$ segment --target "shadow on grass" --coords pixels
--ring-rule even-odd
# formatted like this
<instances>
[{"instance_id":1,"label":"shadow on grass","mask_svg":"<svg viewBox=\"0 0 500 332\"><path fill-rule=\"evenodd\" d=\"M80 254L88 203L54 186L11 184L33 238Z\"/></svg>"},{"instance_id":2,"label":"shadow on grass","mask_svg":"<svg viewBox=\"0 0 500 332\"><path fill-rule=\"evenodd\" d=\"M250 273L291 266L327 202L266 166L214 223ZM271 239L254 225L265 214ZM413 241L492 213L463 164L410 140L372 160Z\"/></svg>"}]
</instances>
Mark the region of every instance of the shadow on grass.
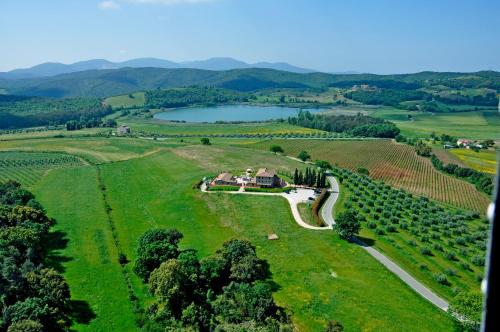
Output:
<instances>
[{"instance_id":1,"label":"shadow on grass","mask_svg":"<svg viewBox=\"0 0 500 332\"><path fill-rule=\"evenodd\" d=\"M60 254L60 251L66 248L69 241L66 237L66 233L61 231L56 231L48 234L46 239L47 247L47 253L45 261L48 266L53 268L60 273L66 272L64 267L63 263L70 261L74 258L66 256Z\"/></svg>"},{"instance_id":2,"label":"shadow on grass","mask_svg":"<svg viewBox=\"0 0 500 332\"><path fill-rule=\"evenodd\" d=\"M89 324L92 320L96 318L96 314L94 312L86 301L78 300L71 300L70 303L71 318L76 322L80 324Z\"/></svg>"},{"instance_id":3,"label":"shadow on grass","mask_svg":"<svg viewBox=\"0 0 500 332\"><path fill-rule=\"evenodd\" d=\"M359 244L363 246L371 247L374 246L376 241L375 240L370 238L364 237L357 235L353 241L351 241ZM361 242L356 241L356 239L360 241ZM362 242L363 244L359 243Z\"/></svg>"}]
</instances>

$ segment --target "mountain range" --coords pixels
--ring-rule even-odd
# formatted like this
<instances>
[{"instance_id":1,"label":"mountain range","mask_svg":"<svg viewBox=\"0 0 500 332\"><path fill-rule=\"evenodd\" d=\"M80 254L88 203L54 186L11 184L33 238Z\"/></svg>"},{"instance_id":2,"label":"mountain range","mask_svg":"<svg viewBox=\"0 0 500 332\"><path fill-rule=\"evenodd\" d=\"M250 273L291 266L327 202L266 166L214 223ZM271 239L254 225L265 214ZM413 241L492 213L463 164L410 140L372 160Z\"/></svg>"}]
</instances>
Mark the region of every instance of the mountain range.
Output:
<instances>
[{"instance_id":1,"label":"mountain range","mask_svg":"<svg viewBox=\"0 0 500 332\"><path fill-rule=\"evenodd\" d=\"M103 59L94 59L68 64L53 62L44 63L28 68L16 69L6 72L0 72L0 78L5 79L21 79L28 78L49 77L64 74L90 70L101 70L127 68L138 68L149 67L170 69L181 68L212 70L217 71L224 70L257 68L272 69L297 73L310 73L315 71L313 70L294 66L284 62L278 62L274 63L268 62L260 62L251 64L235 59L227 57L217 57L204 60L183 62L176 62L168 60L156 58L141 58L133 59L121 62L113 62Z\"/></svg>"}]
</instances>

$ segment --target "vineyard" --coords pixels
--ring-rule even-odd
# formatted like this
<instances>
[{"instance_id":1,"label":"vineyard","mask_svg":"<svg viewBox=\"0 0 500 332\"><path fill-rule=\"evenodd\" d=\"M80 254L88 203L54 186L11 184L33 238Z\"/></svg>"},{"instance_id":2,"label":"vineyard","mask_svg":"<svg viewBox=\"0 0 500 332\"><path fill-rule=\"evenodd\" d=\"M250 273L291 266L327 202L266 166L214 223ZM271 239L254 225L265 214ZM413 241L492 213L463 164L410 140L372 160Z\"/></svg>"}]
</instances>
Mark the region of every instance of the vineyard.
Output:
<instances>
[{"instance_id":1,"label":"vineyard","mask_svg":"<svg viewBox=\"0 0 500 332\"><path fill-rule=\"evenodd\" d=\"M19 182L25 186L30 186L40 179L48 170L55 168L63 167L80 166L85 163L79 158L75 156L58 153L47 153L39 152L35 153L31 152L0 152L0 181L14 180Z\"/></svg>"},{"instance_id":2,"label":"vineyard","mask_svg":"<svg viewBox=\"0 0 500 332\"><path fill-rule=\"evenodd\" d=\"M407 145L394 143L388 140L364 141L337 141L315 140L275 140L268 140L245 146L269 151L271 145L278 145L283 148L286 155L295 156L302 151L307 151L313 160L325 160L334 165L356 171L360 166L368 169L371 177L385 182L397 188L402 188L416 195L421 195L462 208L484 212L489 202L488 197L478 191L472 184L444 174L436 170L432 165L429 159L417 156L413 148Z\"/></svg>"}]
</instances>

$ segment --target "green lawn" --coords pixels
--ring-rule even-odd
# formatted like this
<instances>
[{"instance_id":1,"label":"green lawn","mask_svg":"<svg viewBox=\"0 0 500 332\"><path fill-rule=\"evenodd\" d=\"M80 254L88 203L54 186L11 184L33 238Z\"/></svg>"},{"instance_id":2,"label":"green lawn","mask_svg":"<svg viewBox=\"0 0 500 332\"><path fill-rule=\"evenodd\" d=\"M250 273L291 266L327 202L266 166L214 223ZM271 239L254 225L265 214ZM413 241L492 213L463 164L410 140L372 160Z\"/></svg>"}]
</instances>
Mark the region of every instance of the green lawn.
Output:
<instances>
[{"instance_id":1,"label":"green lawn","mask_svg":"<svg viewBox=\"0 0 500 332\"><path fill-rule=\"evenodd\" d=\"M248 238L257 246L258 254L270 263L273 281L280 285L274 296L278 302L292 311L295 323L300 331L322 331L327 320L332 319L341 321L347 331L431 331L453 331L453 324L447 316L415 293L359 247L341 240L331 232L316 232L300 228L294 221L287 201L279 197L232 195L225 193L206 194L192 189L192 185L202 177L222 169L243 169L265 165L289 171L304 165L282 156L236 147L218 145L206 146L198 145L188 146L133 139L103 138L38 141L30 149L74 151L99 163L120 245L129 260L134 261L137 238L146 230L155 227L175 227L184 234L182 248L197 248L201 257L212 253L225 241L234 237ZM97 316L91 322L75 324L77 330L103 331L107 330L126 331L135 330L133 314L124 277L117 261L117 253L106 217L95 166L77 167L50 171L32 188L50 215L58 220L56 231L63 232L68 240L67 246L57 251L74 300L86 302ZM132 287L141 304L146 305L150 301L146 286L132 274ZM0 148L20 148L17 142L0 142ZM268 233L277 233L280 239L276 241L267 241ZM130 271L132 262L125 268Z\"/></svg>"},{"instance_id":2,"label":"green lawn","mask_svg":"<svg viewBox=\"0 0 500 332\"><path fill-rule=\"evenodd\" d=\"M299 203L298 205L298 209L301 216L304 221L310 225L317 226L318 226L315 218L314 217L311 204L305 203Z\"/></svg>"}]
</instances>

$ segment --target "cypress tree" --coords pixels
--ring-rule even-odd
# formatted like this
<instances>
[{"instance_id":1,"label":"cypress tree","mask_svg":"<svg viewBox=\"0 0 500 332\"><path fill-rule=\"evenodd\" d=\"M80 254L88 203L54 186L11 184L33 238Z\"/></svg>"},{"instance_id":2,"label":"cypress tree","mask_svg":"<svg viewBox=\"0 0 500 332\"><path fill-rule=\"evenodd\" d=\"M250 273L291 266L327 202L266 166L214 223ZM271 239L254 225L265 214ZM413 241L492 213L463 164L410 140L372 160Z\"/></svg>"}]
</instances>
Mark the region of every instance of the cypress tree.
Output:
<instances>
[{"instance_id":1,"label":"cypress tree","mask_svg":"<svg viewBox=\"0 0 500 332\"><path fill-rule=\"evenodd\" d=\"M294 184L296 184L297 185L299 180L299 176L297 168L296 168L294 172L293 179Z\"/></svg>"}]
</instances>

